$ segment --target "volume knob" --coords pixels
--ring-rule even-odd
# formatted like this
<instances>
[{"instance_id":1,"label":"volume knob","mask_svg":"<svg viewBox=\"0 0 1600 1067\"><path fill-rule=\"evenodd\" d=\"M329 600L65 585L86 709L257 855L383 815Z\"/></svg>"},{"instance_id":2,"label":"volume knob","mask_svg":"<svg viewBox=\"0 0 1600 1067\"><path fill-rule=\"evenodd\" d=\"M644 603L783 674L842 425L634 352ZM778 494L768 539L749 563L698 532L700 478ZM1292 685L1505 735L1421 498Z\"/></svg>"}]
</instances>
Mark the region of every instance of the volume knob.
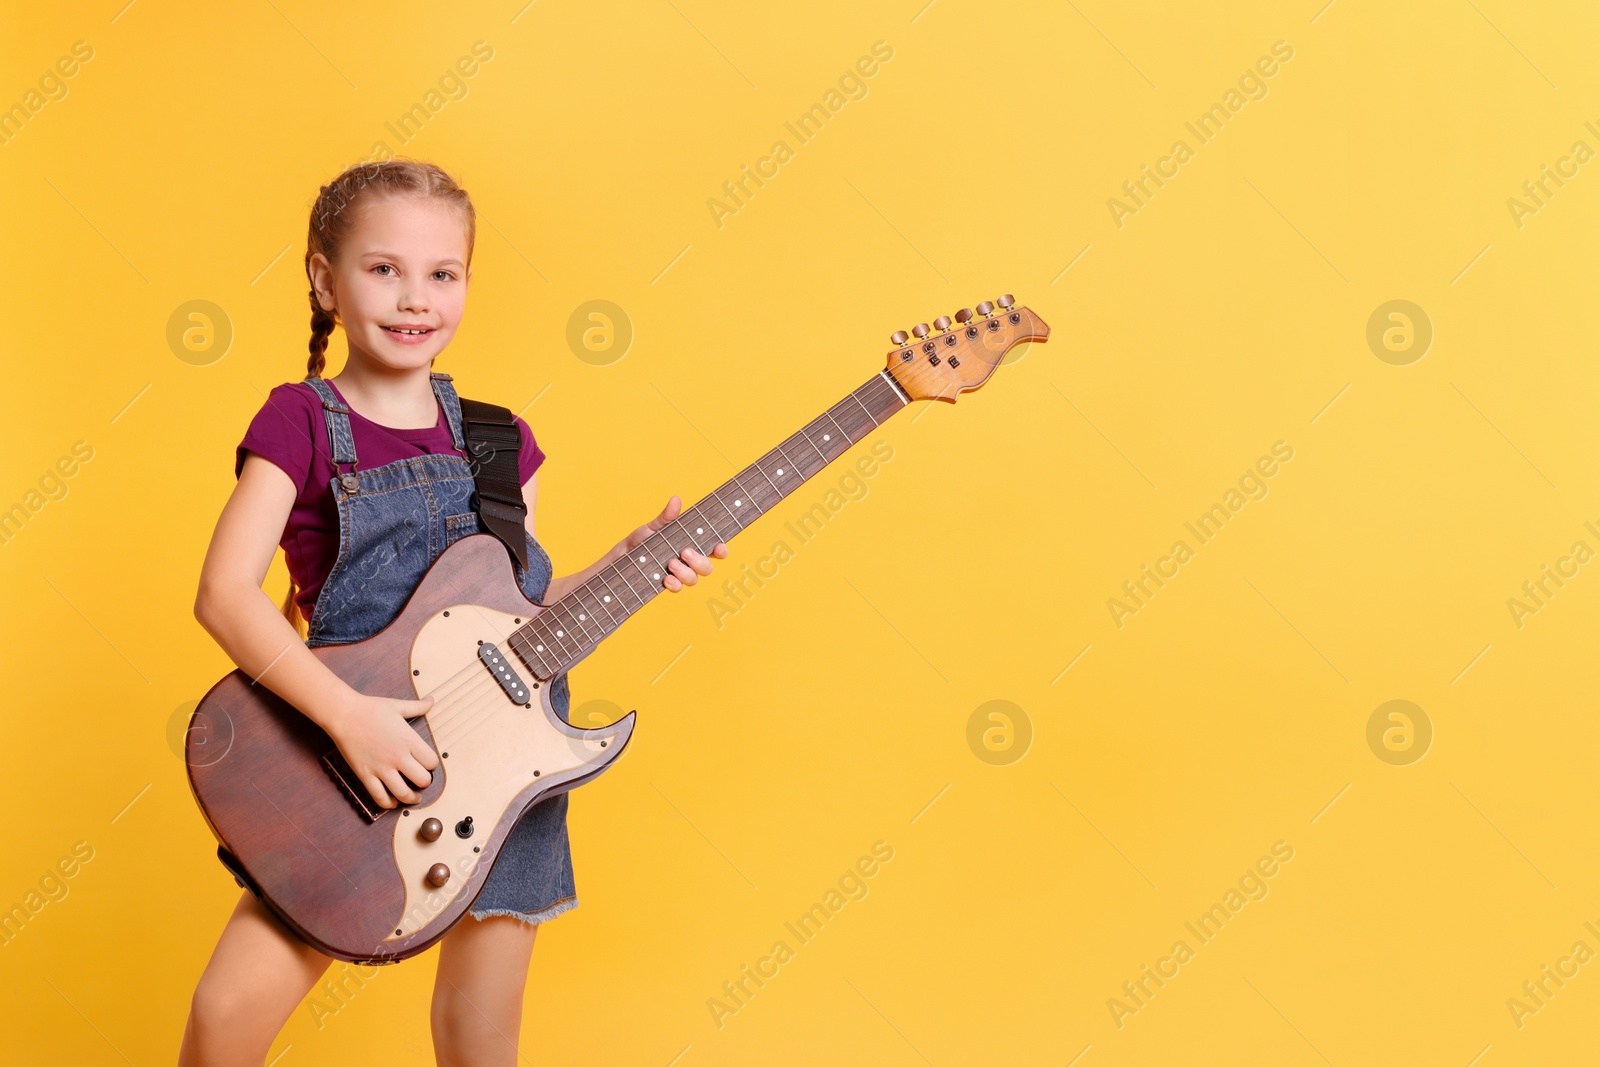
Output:
<instances>
[{"instance_id":1,"label":"volume knob","mask_svg":"<svg viewBox=\"0 0 1600 1067\"><path fill-rule=\"evenodd\" d=\"M419 837L426 841L435 841L441 836L443 828L442 823L438 818L428 818L421 825L419 829Z\"/></svg>"},{"instance_id":2,"label":"volume knob","mask_svg":"<svg viewBox=\"0 0 1600 1067\"><path fill-rule=\"evenodd\" d=\"M891 342L897 346L902 346L909 340L909 336L904 330L894 332L891 336Z\"/></svg>"},{"instance_id":3,"label":"volume knob","mask_svg":"<svg viewBox=\"0 0 1600 1067\"><path fill-rule=\"evenodd\" d=\"M912 332L918 339L925 338L931 332L928 323L919 323L913 328Z\"/></svg>"},{"instance_id":4,"label":"volume knob","mask_svg":"<svg viewBox=\"0 0 1600 1067\"><path fill-rule=\"evenodd\" d=\"M1014 303L1014 297L1010 294L1004 294L997 298L997 303L1003 309L1010 309Z\"/></svg>"},{"instance_id":5,"label":"volume knob","mask_svg":"<svg viewBox=\"0 0 1600 1067\"><path fill-rule=\"evenodd\" d=\"M947 316L941 315L934 320L934 326L941 331L948 330L951 324L951 319Z\"/></svg>"},{"instance_id":6,"label":"volume knob","mask_svg":"<svg viewBox=\"0 0 1600 1067\"><path fill-rule=\"evenodd\" d=\"M435 863L429 870L426 876L426 880L429 885L435 888L441 887L448 882L450 875L450 869L445 863Z\"/></svg>"},{"instance_id":7,"label":"volume knob","mask_svg":"<svg viewBox=\"0 0 1600 1067\"><path fill-rule=\"evenodd\" d=\"M987 300L976 305L976 310L979 315L988 316L993 310L993 304Z\"/></svg>"},{"instance_id":8,"label":"volume knob","mask_svg":"<svg viewBox=\"0 0 1600 1067\"><path fill-rule=\"evenodd\" d=\"M954 317L956 322L960 324L966 324L973 316L973 311L967 308L963 308L956 312Z\"/></svg>"}]
</instances>

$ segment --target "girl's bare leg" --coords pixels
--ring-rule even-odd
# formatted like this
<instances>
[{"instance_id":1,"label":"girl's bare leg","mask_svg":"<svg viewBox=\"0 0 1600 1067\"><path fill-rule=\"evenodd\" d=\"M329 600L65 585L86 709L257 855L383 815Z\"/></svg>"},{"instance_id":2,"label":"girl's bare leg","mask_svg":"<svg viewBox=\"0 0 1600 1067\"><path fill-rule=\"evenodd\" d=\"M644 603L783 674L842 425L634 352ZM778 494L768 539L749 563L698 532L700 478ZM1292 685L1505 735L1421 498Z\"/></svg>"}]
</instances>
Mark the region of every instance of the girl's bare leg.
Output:
<instances>
[{"instance_id":1,"label":"girl's bare leg","mask_svg":"<svg viewBox=\"0 0 1600 1067\"><path fill-rule=\"evenodd\" d=\"M491 916L481 920L465 915L442 940L431 1010L432 1031L438 1067L511 1067L517 1063L523 998L530 959L538 927L509 916Z\"/></svg>"},{"instance_id":2,"label":"girl's bare leg","mask_svg":"<svg viewBox=\"0 0 1600 1067\"><path fill-rule=\"evenodd\" d=\"M244 891L225 927L194 992L178 1061L180 1067L260 1067L285 1022L333 960L297 938L248 891Z\"/></svg>"}]
</instances>

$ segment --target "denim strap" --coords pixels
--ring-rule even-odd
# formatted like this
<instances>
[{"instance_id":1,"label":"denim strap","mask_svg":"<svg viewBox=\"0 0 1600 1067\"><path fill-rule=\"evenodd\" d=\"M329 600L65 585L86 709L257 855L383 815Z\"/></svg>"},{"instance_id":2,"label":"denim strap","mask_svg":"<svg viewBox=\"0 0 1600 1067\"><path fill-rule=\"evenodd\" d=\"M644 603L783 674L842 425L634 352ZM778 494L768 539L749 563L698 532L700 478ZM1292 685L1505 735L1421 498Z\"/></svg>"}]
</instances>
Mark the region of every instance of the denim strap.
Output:
<instances>
[{"instance_id":1,"label":"denim strap","mask_svg":"<svg viewBox=\"0 0 1600 1067\"><path fill-rule=\"evenodd\" d=\"M458 451L465 451L465 441L463 432L461 408L458 396L452 384L452 376L442 372L433 372L430 376L435 394L444 411L451 433L453 445Z\"/></svg>"},{"instance_id":2,"label":"denim strap","mask_svg":"<svg viewBox=\"0 0 1600 1067\"><path fill-rule=\"evenodd\" d=\"M305 378L305 383L311 387L322 400L333 460L336 469L343 464L350 464L352 472L357 462L357 456L349 416L350 409L339 400L325 380L318 376Z\"/></svg>"}]
</instances>

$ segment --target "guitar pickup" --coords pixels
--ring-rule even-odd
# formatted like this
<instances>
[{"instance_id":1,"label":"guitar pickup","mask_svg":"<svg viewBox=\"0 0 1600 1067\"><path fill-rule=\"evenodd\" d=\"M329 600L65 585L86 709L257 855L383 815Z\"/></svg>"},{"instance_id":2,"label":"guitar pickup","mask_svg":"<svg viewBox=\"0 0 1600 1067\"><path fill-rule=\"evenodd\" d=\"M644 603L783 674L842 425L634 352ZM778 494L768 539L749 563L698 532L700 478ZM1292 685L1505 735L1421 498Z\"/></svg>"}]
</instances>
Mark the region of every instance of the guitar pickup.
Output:
<instances>
[{"instance_id":1,"label":"guitar pickup","mask_svg":"<svg viewBox=\"0 0 1600 1067\"><path fill-rule=\"evenodd\" d=\"M493 642L480 642L478 650L479 657L509 697L517 704L527 706L530 702L529 688L516 671Z\"/></svg>"}]
</instances>

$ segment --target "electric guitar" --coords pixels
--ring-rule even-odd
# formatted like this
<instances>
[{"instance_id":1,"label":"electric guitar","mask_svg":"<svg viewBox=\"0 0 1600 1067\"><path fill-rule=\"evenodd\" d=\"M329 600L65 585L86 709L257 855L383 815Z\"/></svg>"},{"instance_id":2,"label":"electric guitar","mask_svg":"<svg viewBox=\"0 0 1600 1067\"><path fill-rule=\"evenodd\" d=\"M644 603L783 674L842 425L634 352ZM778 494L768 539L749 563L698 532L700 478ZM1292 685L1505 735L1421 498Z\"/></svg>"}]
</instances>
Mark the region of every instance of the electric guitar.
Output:
<instances>
[{"instance_id":1,"label":"electric guitar","mask_svg":"<svg viewBox=\"0 0 1600 1067\"><path fill-rule=\"evenodd\" d=\"M320 726L238 669L211 687L192 715L184 749L190 785L226 864L303 940L327 955L350 962L396 962L422 952L443 936L470 909L515 823L531 805L597 778L621 755L634 730L636 711L598 729L574 727L553 710L549 681L576 664L664 588L665 564L688 545L708 554L775 506L895 413L918 399L954 402L959 393L981 387L1015 345L1048 340L1049 328L1039 317L1006 296L895 335L885 368L593 578L546 607L523 596L504 544L488 533L465 536L441 552L393 622L366 641L311 649L341 679L365 694L410 699L434 695L431 710L410 722L441 758L417 803L378 807Z\"/></svg>"}]
</instances>

